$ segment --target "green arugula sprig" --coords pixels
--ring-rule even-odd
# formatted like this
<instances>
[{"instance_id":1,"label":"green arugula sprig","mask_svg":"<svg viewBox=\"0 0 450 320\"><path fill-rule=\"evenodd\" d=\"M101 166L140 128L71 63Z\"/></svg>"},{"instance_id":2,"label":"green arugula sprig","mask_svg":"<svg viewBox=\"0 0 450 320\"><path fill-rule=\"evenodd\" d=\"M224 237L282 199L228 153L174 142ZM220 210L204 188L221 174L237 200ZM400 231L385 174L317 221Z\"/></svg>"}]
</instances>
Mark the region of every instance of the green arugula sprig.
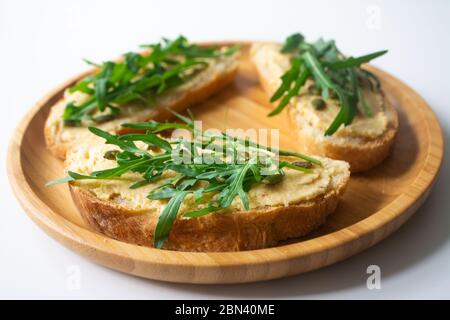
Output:
<instances>
[{"instance_id":1,"label":"green arugula sprig","mask_svg":"<svg viewBox=\"0 0 450 320\"><path fill-rule=\"evenodd\" d=\"M150 54L144 55L134 52L129 52L124 55L123 61L119 62L108 61L99 66L96 73L85 78L70 88L68 93L81 92L86 94L90 97L84 102L77 106L73 101L67 104L63 115L63 119L66 125L79 125L83 119L87 119L100 123L111 120L120 113L120 106L131 101L142 101L143 105L151 104L155 97L174 87L178 86L185 82L187 77L197 70L207 67L209 59L232 55L239 49L235 46L225 50L210 47L205 48L189 43L185 37L181 36L173 40L164 39L159 43L141 46L150 49ZM95 110L101 111L100 115L92 116ZM88 60L87 64L96 65Z\"/></svg>"},{"instance_id":2,"label":"green arugula sprig","mask_svg":"<svg viewBox=\"0 0 450 320\"><path fill-rule=\"evenodd\" d=\"M127 172L139 173L142 179L129 186L133 189L158 181L158 186L147 195L149 199L168 201L159 217L154 236L154 247L161 248L168 237L181 206L188 195L193 195L193 209L182 213L184 217L194 218L228 208L236 197L240 198L243 208L248 211L250 206L247 193L252 187L260 183L271 184L280 182L285 174L285 167L311 174L313 165L321 166L321 161L296 152L266 147L246 139L232 137L224 133L216 134L201 132L195 128L193 119L177 114L176 115L182 122L161 122L127 123L122 126L146 133L134 133L118 136L92 127L88 128L92 133L105 139L106 143L120 148L107 156L109 160L112 153L117 166L112 168L93 172L88 176L69 171L67 177L47 183L48 185L84 179L118 179ZM176 129L187 129L195 139L165 139L156 134ZM214 159L214 163L197 162L198 157L207 153ZM157 148L158 152L152 152L136 146L136 140L146 144L150 150ZM175 156L182 151L186 152L188 161L181 161ZM162 175L170 170L173 176ZM302 160L293 162L292 158L297 158ZM230 154L235 156L230 158Z\"/></svg>"},{"instance_id":3,"label":"green arugula sprig","mask_svg":"<svg viewBox=\"0 0 450 320\"><path fill-rule=\"evenodd\" d=\"M327 100L332 92L340 101L340 109L337 115L325 132L325 135L331 135L337 131L341 125L350 125L355 115L360 101L363 115L371 117L373 112L362 94L363 87L368 86L372 91L380 89L380 83L376 75L367 70L361 68L361 65L385 54L387 50L380 51L358 57L345 57L338 49L333 40L327 41L320 39L313 43L308 43L301 34L297 33L288 37L282 47L280 52L292 55L291 66L281 77L282 83L270 99L271 103L281 99L280 103L268 116L273 116L281 112L288 104L292 97L296 96L309 78L314 79L316 87L320 88L322 97Z\"/></svg>"}]
</instances>

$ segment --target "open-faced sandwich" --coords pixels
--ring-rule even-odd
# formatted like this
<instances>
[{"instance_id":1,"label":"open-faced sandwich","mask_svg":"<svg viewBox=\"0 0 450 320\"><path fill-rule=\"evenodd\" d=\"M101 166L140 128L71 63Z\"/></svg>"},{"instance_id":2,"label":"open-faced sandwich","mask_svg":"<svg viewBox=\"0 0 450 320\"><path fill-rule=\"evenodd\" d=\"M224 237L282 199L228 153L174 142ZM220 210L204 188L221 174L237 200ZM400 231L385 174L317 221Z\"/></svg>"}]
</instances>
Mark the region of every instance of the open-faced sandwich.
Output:
<instances>
[{"instance_id":1,"label":"open-faced sandwich","mask_svg":"<svg viewBox=\"0 0 450 320\"><path fill-rule=\"evenodd\" d=\"M143 46L149 50L143 53L128 52L120 61L108 61L97 67L95 71L68 89L61 100L52 107L45 126L45 136L48 148L58 157L64 159L67 151L74 145L85 140L89 134L86 126L95 126L109 132L115 132L123 122L145 121L151 119L163 119L168 116L167 109L179 111L206 98L221 89L232 80L237 71L238 57L237 47L205 47L191 44L182 36L173 41L164 40L160 43Z\"/></svg>"},{"instance_id":2,"label":"open-faced sandwich","mask_svg":"<svg viewBox=\"0 0 450 320\"><path fill-rule=\"evenodd\" d=\"M290 118L296 127L299 135L299 147L301 151L312 154L320 155L349 162L352 172L368 170L381 162L388 156L398 128L398 123L396 111L385 98L378 79L376 75L360 66L365 63L386 53L386 51L381 51L355 58L344 56L337 48L334 41L325 41L321 39L314 43L307 43L301 34L295 34L287 38L283 46L272 43L257 43L252 46L251 57L265 91L271 96L271 102L277 102L277 106L269 115L275 115L282 111L284 107L288 106Z\"/></svg>"},{"instance_id":3,"label":"open-faced sandwich","mask_svg":"<svg viewBox=\"0 0 450 320\"><path fill-rule=\"evenodd\" d=\"M305 235L324 223L327 216L334 211L350 177L349 165L345 162L322 157L311 157L291 151L269 148L243 138L236 138L223 133L198 132L191 118L177 115L183 122L148 122L123 124L125 128L139 131L119 136L94 127L88 128L96 137L74 147L68 153L66 159L67 177L51 183L69 182L71 193L75 203L85 220L96 230L112 238L139 245L183 251L236 251L263 248L276 245L280 241ZM173 130L181 131L185 134L166 136Z\"/></svg>"}]
</instances>

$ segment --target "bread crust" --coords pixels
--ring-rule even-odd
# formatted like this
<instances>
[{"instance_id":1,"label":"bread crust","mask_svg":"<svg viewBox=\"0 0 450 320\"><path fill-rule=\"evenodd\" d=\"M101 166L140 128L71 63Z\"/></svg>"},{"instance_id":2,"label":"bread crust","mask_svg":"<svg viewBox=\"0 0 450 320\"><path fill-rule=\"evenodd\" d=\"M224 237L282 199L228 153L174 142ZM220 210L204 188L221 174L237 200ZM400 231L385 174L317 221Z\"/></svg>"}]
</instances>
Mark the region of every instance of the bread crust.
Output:
<instances>
[{"instance_id":1,"label":"bread crust","mask_svg":"<svg viewBox=\"0 0 450 320\"><path fill-rule=\"evenodd\" d=\"M299 151L304 153L327 157L338 160L343 160L349 163L351 172L355 173L368 170L383 162L390 153L391 148L395 140L395 137L398 130L398 119L397 112L387 99L384 99L386 111L389 115L388 127L385 133L375 139L368 140L362 139L349 139L343 143L334 138L334 136L324 136L323 132L314 135L297 119L300 116L294 105L288 105L289 120L297 132L299 140ZM271 96L276 90L270 80L264 77L255 59L252 59L255 66L256 72L260 83L266 93ZM258 50L255 46L251 51Z\"/></svg>"},{"instance_id":2,"label":"bread crust","mask_svg":"<svg viewBox=\"0 0 450 320\"><path fill-rule=\"evenodd\" d=\"M258 249L273 246L284 240L304 236L324 223L328 215L336 209L339 199L347 184L348 177L345 177L336 189L329 190L324 196L308 201L304 201L294 205L269 207L256 210L231 212L232 213L212 213L198 218L178 218L175 222L168 239L164 245L164 249L183 251L212 252L237 251ZM86 223L99 232L115 239L122 241L139 245L152 247L154 232L158 218L158 212L140 212L131 210L111 202L99 199L89 191L76 186L70 185L70 190L73 200Z\"/></svg>"},{"instance_id":3,"label":"bread crust","mask_svg":"<svg viewBox=\"0 0 450 320\"><path fill-rule=\"evenodd\" d=\"M172 101L172 103L161 108L153 109L158 112L148 117L140 117L132 120L138 122L147 121L151 119L156 121L169 118L171 114L169 110L180 112L187 108L208 98L228 85L234 78L238 70L238 63L236 62L232 67L223 72L216 75L213 79L194 89L186 91L180 99ZM64 160L67 152L77 141L60 141L59 136L64 129L62 127L56 134L52 129L52 125L50 115L46 121L44 129L44 134L47 147L54 156ZM126 133L121 128L117 128L116 133ZM55 108L56 104L51 108Z\"/></svg>"}]
</instances>

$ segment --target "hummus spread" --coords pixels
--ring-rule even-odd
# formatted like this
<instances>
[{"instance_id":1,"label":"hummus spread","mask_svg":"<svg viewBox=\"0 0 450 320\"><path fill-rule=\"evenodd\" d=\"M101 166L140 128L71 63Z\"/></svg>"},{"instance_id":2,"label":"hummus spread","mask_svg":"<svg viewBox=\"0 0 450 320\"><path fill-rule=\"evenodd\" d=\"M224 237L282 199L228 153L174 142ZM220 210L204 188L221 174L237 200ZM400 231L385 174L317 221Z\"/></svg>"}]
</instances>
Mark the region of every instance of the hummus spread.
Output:
<instances>
[{"instance_id":1,"label":"hummus spread","mask_svg":"<svg viewBox=\"0 0 450 320\"><path fill-rule=\"evenodd\" d=\"M334 135L344 137L360 137L369 139L373 139L379 137L386 131L388 122L384 107L384 100L383 95L379 92L366 89L363 93L364 98L370 109L371 116L364 115L359 111L356 114L351 124L347 126L341 126ZM303 87L299 95L295 99L293 104L300 115L313 127L318 128L322 131L326 131L340 110L340 104L338 99L329 99L325 101L326 105L324 108L319 110L314 107L313 100L318 99L322 99L320 95L312 94L306 89L312 84L312 80ZM358 106L358 111L363 109L361 100Z\"/></svg>"}]
</instances>

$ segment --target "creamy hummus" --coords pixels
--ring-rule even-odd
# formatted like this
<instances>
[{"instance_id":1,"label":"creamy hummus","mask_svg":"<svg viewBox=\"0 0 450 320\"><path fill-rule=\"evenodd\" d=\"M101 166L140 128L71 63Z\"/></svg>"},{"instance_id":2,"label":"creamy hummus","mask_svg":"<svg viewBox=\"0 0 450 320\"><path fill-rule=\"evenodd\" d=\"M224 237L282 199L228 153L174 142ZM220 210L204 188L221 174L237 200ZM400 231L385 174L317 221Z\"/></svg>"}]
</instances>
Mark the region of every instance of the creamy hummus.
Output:
<instances>
[{"instance_id":1,"label":"creamy hummus","mask_svg":"<svg viewBox=\"0 0 450 320\"><path fill-rule=\"evenodd\" d=\"M367 89L363 91L364 98L370 108L372 114L369 118L358 111L350 125L346 126L341 126L334 135L345 137L359 137L371 139L375 138L381 135L386 131L388 122L384 108L384 100L383 95L379 92L373 92ZM302 89L298 97L294 98L293 104L298 112L310 125L323 131L328 128L340 110L340 104L338 99L329 99L325 101L326 105L323 109L317 110L312 103L316 99L322 99L321 96L309 93L307 88L314 82L309 81ZM358 110L362 110L362 106L360 101Z\"/></svg>"}]
</instances>

